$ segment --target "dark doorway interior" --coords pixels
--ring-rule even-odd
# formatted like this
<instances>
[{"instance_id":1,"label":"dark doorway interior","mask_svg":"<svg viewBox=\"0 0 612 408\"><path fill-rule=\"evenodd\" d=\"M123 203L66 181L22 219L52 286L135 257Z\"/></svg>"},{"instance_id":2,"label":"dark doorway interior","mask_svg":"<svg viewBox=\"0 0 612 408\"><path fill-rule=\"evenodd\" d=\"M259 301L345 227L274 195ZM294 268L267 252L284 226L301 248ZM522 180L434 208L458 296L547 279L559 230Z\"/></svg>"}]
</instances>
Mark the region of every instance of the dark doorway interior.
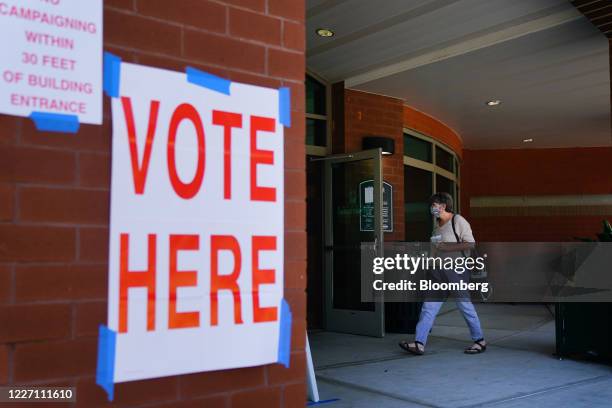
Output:
<instances>
[{"instance_id":1,"label":"dark doorway interior","mask_svg":"<svg viewBox=\"0 0 612 408\"><path fill-rule=\"evenodd\" d=\"M309 330L314 329L320 329L324 328L324 323L323 319L324 313L324 300L323 283L324 279L323 246L324 239L323 220L323 166L321 161L311 161L308 156L306 162L307 172L307 326Z\"/></svg>"},{"instance_id":2,"label":"dark doorway interior","mask_svg":"<svg viewBox=\"0 0 612 408\"><path fill-rule=\"evenodd\" d=\"M429 208L429 198L433 194L432 187L432 172L409 166L404 166L404 180L405 230L406 241L421 242L428 242L430 238L432 227L432 220Z\"/></svg>"}]
</instances>

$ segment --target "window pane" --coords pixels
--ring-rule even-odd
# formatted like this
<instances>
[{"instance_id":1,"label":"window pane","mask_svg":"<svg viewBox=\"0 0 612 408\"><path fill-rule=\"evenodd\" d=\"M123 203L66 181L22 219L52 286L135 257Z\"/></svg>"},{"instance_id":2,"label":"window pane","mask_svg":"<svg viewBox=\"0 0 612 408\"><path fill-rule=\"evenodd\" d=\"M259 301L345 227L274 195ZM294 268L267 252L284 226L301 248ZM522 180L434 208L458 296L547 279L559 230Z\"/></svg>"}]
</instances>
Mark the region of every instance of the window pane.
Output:
<instances>
[{"instance_id":1,"label":"window pane","mask_svg":"<svg viewBox=\"0 0 612 408\"><path fill-rule=\"evenodd\" d=\"M327 124L326 120L322 120L307 118L306 121L306 145L322 146L326 146Z\"/></svg>"},{"instance_id":2,"label":"window pane","mask_svg":"<svg viewBox=\"0 0 612 408\"><path fill-rule=\"evenodd\" d=\"M405 241L425 242L430 240L432 228L432 219L429 209L429 199L432 194L432 173L428 171L409 166L404 166L404 199L405 221Z\"/></svg>"},{"instance_id":3,"label":"window pane","mask_svg":"<svg viewBox=\"0 0 612 408\"><path fill-rule=\"evenodd\" d=\"M326 90L325 85L317 81L313 78L307 75L306 78L306 113L317 114L322 115L326 115Z\"/></svg>"},{"instance_id":4,"label":"window pane","mask_svg":"<svg viewBox=\"0 0 612 408\"><path fill-rule=\"evenodd\" d=\"M444 192L449 193L452 197L455 204L456 202L456 198L455 185L454 181L451 180L438 174L436 177L436 188L437 192Z\"/></svg>"},{"instance_id":5,"label":"window pane","mask_svg":"<svg viewBox=\"0 0 612 408\"><path fill-rule=\"evenodd\" d=\"M454 156L450 153L440 147L436 146L436 165L451 172L454 172Z\"/></svg>"},{"instance_id":6,"label":"window pane","mask_svg":"<svg viewBox=\"0 0 612 408\"><path fill-rule=\"evenodd\" d=\"M455 209L454 207L455 212L460 213L461 208L460 207L460 196L461 198L460 191L460 187L458 186L456 186L455 195L456 200L455 205Z\"/></svg>"},{"instance_id":7,"label":"window pane","mask_svg":"<svg viewBox=\"0 0 612 408\"><path fill-rule=\"evenodd\" d=\"M432 144L429 142L404 133L404 154L410 157L420 160L432 163Z\"/></svg>"}]
</instances>

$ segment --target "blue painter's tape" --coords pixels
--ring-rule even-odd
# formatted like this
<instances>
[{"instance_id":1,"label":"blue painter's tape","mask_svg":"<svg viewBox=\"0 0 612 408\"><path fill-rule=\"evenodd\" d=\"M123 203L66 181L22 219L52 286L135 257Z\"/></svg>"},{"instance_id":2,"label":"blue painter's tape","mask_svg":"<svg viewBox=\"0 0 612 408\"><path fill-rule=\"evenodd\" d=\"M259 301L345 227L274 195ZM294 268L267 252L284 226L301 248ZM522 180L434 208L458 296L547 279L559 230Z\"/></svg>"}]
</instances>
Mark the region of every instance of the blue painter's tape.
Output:
<instances>
[{"instance_id":1,"label":"blue painter's tape","mask_svg":"<svg viewBox=\"0 0 612 408\"><path fill-rule=\"evenodd\" d=\"M109 401L113 401L114 395L114 372L115 358L116 336L116 332L101 324L99 328L98 351L96 377L96 383L106 391Z\"/></svg>"},{"instance_id":2,"label":"blue painter's tape","mask_svg":"<svg viewBox=\"0 0 612 408\"><path fill-rule=\"evenodd\" d=\"M305 405L309 406L314 406L319 405L326 404L338 401L341 400L338 398L332 398L334 399L323 400L316 402L310 402Z\"/></svg>"},{"instance_id":3,"label":"blue painter's tape","mask_svg":"<svg viewBox=\"0 0 612 408\"><path fill-rule=\"evenodd\" d=\"M186 69L187 79L190 83L210 89L223 94L230 95L230 89L231 81L214 75L197 69L192 67L187 67Z\"/></svg>"},{"instance_id":4,"label":"blue painter's tape","mask_svg":"<svg viewBox=\"0 0 612 408\"><path fill-rule=\"evenodd\" d=\"M291 99L290 88L286 87L280 87L279 90L279 121L286 127L291 127Z\"/></svg>"},{"instance_id":5,"label":"blue painter's tape","mask_svg":"<svg viewBox=\"0 0 612 408\"><path fill-rule=\"evenodd\" d=\"M291 337L292 315L289 304L283 297L281 304L280 313L280 325L278 349L278 358L277 362L284 365L287 368L289 368L290 362L290 349Z\"/></svg>"},{"instance_id":6,"label":"blue painter's tape","mask_svg":"<svg viewBox=\"0 0 612 408\"><path fill-rule=\"evenodd\" d=\"M103 61L103 88L107 95L111 97L119 97L120 76L121 58L115 55L108 52L104 52Z\"/></svg>"},{"instance_id":7,"label":"blue painter's tape","mask_svg":"<svg viewBox=\"0 0 612 408\"><path fill-rule=\"evenodd\" d=\"M78 116L76 115L49 113L35 111L30 114L29 118L33 121L38 131L73 133L78 132L80 125Z\"/></svg>"}]
</instances>

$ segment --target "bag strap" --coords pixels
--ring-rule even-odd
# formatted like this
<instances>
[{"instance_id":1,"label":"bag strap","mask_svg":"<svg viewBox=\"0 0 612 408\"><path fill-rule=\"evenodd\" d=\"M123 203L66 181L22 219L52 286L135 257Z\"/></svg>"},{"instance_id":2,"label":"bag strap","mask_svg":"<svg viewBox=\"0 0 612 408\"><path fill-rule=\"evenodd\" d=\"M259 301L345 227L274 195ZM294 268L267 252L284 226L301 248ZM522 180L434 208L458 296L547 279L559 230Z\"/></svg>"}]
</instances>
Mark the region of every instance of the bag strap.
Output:
<instances>
[{"instance_id":1,"label":"bag strap","mask_svg":"<svg viewBox=\"0 0 612 408\"><path fill-rule=\"evenodd\" d=\"M457 243L459 243L461 242L459 237L456 231L455 226L455 220L456 214L453 214L452 220L451 221L452 229L456 239Z\"/></svg>"},{"instance_id":2,"label":"bag strap","mask_svg":"<svg viewBox=\"0 0 612 408\"><path fill-rule=\"evenodd\" d=\"M461 243L460 238L456 231L455 226L455 220L456 214L453 214L453 216L451 220L451 224L457 243ZM461 253L466 258L465 251L462 250Z\"/></svg>"}]
</instances>

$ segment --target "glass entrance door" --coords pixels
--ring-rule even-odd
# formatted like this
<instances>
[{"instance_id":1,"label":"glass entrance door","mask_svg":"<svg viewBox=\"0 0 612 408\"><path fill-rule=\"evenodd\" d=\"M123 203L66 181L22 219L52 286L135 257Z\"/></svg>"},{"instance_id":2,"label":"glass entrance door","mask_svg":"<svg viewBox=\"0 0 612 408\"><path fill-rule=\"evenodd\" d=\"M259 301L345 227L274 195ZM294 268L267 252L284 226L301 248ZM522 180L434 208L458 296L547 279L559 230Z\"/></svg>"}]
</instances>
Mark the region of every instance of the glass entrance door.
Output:
<instances>
[{"instance_id":1,"label":"glass entrance door","mask_svg":"<svg viewBox=\"0 0 612 408\"><path fill-rule=\"evenodd\" d=\"M325 157L325 314L327 330L380 337L384 336L384 305L382 301L366 303L361 302L361 249L363 245L380 255L383 247L382 192L382 162L380 148L356 153Z\"/></svg>"}]
</instances>

